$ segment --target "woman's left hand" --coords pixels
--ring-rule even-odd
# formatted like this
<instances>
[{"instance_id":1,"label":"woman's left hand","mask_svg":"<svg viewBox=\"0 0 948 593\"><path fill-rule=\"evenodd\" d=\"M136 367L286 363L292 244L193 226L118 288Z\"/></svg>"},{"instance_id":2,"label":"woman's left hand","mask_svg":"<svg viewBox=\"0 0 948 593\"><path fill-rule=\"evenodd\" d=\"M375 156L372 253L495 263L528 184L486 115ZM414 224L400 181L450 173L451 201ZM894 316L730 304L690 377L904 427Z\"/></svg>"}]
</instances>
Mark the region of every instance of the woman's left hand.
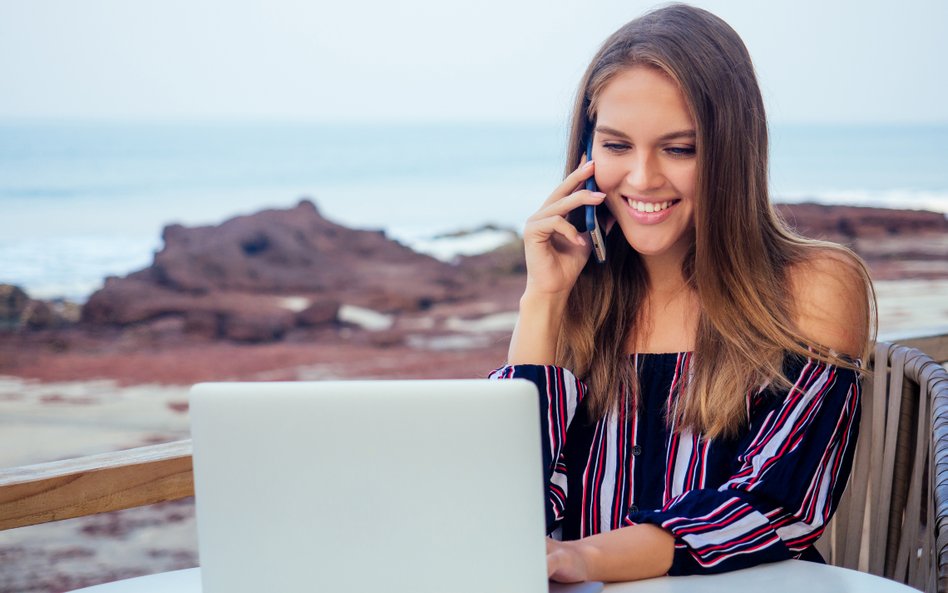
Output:
<instances>
[{"instance_id":1,"label":"woman's left hand","mask_svg":"<svg viewBox=\"0 0 948 593\"><path fill-rule=\"evenodd\" d=\"M547 556L548 578L553 581L565 583L579 582L588 580L588 572L585 559L581 552L580 543L575 541L563 542L547 538Z\"/></svg>"}]
</instances>

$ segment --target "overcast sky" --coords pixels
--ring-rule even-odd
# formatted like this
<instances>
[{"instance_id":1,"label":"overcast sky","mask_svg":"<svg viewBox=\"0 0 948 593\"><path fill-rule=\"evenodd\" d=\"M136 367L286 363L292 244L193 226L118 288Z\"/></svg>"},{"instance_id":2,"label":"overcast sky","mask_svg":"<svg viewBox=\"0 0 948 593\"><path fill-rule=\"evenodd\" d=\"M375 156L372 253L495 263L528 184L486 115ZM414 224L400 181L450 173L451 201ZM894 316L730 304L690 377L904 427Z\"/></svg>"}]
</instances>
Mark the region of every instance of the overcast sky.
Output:
<instances>
[{"instance_id":1,"label":"overcast sky","mask_svg":"<svg viewBox=\"0 0 948 593\"><path fill-rule=\"evenodd\" d=\"M454 120L563 121L580 75L600 43L617 27L659 3L637 0L396 0L160 0L0 0L0 118L41 117L203 119L301 119L323 121ZM741 34L756 64L773 122L948 122L948 0L700 0L692 2L720 15Z\"/></svg>"}]
</instances>

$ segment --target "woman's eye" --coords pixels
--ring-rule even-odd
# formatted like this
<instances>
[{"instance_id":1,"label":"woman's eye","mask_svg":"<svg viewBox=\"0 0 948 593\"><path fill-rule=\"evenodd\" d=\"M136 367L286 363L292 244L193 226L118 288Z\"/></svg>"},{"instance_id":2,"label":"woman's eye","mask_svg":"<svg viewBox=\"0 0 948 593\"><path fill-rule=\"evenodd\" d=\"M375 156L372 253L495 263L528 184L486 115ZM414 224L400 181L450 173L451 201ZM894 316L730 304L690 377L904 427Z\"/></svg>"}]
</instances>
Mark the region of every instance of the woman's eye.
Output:
<instances>
[{"instance_id":1,"label":"woman's eye","mask_svg":"<svg viewBox=\"0 0 948 593\"><path fill-rule=\"evenodd\" d=\"M611 152L621 152L626 150L630 147L628 145L619 143L609 143L607 142L602 145L605 149Z\"/></svg>"},{"instance_id":2,"label":"woman's eye","mask_svg":"<svg viewBox=\"0 0 948 593\"><path fill-rule=\"evenodd\" d=\"M681 157L693 156L696 152L695 147L691 146L684 146L680 147L669 147L665 150L669 153L674 156Z\"/></svg>"}]
</instances>

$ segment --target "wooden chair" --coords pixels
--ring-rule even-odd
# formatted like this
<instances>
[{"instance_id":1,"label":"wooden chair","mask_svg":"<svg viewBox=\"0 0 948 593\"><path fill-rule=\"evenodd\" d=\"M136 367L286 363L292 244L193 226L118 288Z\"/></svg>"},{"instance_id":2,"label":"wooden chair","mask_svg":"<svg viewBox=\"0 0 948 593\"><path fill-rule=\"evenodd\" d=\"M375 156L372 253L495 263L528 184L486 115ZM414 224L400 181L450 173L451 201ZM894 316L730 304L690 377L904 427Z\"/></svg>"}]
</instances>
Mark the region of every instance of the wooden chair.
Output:
<instances>
[{"instance_id":1,"label":"wooden chair","mask_svg":"<svg viewBox=\"0 0 948 593\"><path fill-rule=\"evenodd\" d=\"M853 474L835 517L818 545L829 563L890 578L924 591L948 593L948 372L940 363L916 348L881 342L876 345L873 356L874 373L866 376L863 385L862 417Z\"/></svg>"}]
</instances>

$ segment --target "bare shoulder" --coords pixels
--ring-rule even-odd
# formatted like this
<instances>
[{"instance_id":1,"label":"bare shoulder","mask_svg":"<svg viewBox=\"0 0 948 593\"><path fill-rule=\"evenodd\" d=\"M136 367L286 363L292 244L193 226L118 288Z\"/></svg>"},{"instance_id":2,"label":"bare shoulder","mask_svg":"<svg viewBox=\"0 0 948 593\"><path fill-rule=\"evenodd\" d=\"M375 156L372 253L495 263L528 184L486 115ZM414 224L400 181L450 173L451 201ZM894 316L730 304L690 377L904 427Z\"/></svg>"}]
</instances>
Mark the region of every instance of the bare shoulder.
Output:
<instances>
[{"instance_id":1,"label":"bare shoulder","mask_svg":"<svg viewBox=\"0 0 948 593\"><path fill-rule=\"evenodd\" d=\"M794 298L794 312L797 325L803 336L834 351L856 357L861 356L869 334L869 295L862 269L858 261L847 252L826 247L814 248L807 259L791 267L789 271L789 278Z\"/></svg>"}]
</instances>

